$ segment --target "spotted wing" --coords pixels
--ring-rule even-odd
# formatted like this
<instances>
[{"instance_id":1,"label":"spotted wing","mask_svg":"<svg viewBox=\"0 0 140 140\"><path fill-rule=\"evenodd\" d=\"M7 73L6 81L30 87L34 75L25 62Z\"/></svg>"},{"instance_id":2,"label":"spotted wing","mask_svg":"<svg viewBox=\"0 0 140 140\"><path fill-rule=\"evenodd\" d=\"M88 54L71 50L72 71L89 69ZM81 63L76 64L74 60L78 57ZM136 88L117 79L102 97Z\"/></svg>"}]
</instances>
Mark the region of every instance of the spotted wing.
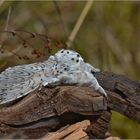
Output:
<instances>
[{"instance_id":1,"label":"spotted wing","mask_svg":"<svg viewBox=\"0 0 140 140\"><path fill-rule=\"evenodd\" d=\"M42 71L45 66L43 63L33 63L35 64L23 65L19 66L11 67L7 69L0 74L0 105L8 104L9 103L15 101L15 100L20 98L26 95L38 87L41 82L41 75Z\"/></svg>"}]
</instances>

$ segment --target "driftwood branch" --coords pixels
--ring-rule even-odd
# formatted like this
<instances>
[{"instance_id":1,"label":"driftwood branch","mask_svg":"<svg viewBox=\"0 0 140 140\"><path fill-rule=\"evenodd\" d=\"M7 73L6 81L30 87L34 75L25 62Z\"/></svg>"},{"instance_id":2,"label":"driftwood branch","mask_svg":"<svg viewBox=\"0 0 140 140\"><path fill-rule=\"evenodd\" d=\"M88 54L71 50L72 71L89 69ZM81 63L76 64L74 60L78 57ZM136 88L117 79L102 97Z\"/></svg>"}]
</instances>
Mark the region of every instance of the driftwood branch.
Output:
<instances>
[{"instance_id":1,"label":"driftwood branch","mask_svg":"<svg viewBox=\"0 0 140 140\"><path fill-rule=\"evenodd\" d=\"M1 124L0 129L1 134L6 135L11 133L10 137L17 136L17 131L20 138L32 138L53 139L51 138L58 139L62 138L65 139L73 139L75 136L77 139L88 138L105 138L107 132L111 117L111 109L121 113L126 116L140 123L140 83L139 83L121 75L117 75L109 72L101 72L95 74L101 86L106 90L108 94L108 99L104 98L101 94L94 90L88 87L62 86L50 89L49 88L41 87L36 90L21 100L14 104L8 107L4 107L0 108L0 120Z\"/></svg>"},{"instance_id":2,"label":"driftwood branch","mask_svg":"<svg viewBox=\"0 0 140 140\"><path fill-rule=\"evenodd\" d=\"M108 107L112 110L119 112L124 115L140 123L140 87L140 83L139 83L136 81L134 81L123 75L119 75L109 72L100 72L102 73L98 73L95 75L98 80L101 86L102 85L108 92L108 99L109 97Z\"/></svg>"}]
</instances>

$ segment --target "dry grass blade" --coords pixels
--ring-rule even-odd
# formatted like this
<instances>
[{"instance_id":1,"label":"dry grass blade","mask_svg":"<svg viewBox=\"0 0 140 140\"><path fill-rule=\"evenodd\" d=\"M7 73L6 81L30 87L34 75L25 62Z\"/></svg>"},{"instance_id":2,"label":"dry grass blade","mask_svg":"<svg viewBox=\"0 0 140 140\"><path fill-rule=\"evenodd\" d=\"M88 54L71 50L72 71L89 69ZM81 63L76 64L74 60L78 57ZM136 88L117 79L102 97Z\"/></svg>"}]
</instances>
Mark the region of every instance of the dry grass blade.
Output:
<instances>
[{"instance_id":1,"label":"dry grass blade","mask_svg":"<svg viewBox=\"0 0 140 140\"><path fill-rule=\"evenodd\" d=\"M74 27L70 35L66 44L67 44L67 48L70 48L79 30L87 15L94 1L94 0L89 1L91 0L87 1L87 2L81 14Z\"/></svg>"},{"instance_id":2,"label":"dry grass blade","mask_svg":"<svg viewBox=\"0 0 140 140\"><path fill-rule=\"evenodd\" d=\"M5 30L8 30L9 23L11 14L11 7L9 7L8 12L6 23Z\"/></svg>"}]
</instances>

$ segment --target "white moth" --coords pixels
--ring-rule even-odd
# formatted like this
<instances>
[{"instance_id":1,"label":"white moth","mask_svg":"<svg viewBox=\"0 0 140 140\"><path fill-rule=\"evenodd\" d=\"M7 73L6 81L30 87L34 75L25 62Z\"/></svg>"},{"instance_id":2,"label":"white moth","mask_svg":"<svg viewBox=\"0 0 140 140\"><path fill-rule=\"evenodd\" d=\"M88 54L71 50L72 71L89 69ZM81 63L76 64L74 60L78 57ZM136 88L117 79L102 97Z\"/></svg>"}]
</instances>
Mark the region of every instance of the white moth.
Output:
<instances>
[{"instance_id":1,"label":"white moth","mask_svg":"<svg viewBox=\"0 0 140 140\"><path fill-rule=\"evenodd\" d=\"M32 91L39 87L39 85L48 86L55 86L64 84L65 86L66 84L71 85L75 84L78 85L87 85L94 88L94 89L98 91L102 94L106 96L107 96L106 92L105 91L98 83L92 72L98 72L99 70L87 63L85 63L81 56L77 52L70 50L63 50L65 49L58 51L55 55L51 56L50 56L48 60L43 62L30 64L26 65L21 65L13 67L8 68L0 74L0 105L5 105L18 99L26 95Z\"/></svg>"}]
</instances>

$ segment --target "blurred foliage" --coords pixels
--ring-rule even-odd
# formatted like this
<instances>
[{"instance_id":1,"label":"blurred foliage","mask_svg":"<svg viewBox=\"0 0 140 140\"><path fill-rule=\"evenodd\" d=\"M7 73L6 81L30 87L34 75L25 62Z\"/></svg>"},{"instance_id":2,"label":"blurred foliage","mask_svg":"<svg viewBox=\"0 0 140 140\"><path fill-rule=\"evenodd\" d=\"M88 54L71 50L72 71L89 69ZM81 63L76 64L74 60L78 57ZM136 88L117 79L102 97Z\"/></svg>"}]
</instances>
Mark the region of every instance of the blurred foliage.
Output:
<instances>
[{"instance_id":1,"label":"blurred foliage","mask_svg":"<svg viewBox=\"0 0 140 140\"><path fill-rule=\"evenodd\" d=\"M140 137L140 133L139 135L140 129L140 125L136 123L135 123L131 120L124 116L116 112L113 112L112 115L112 119L111 130L111 134L115 136L118 136L119 135L121 139L127 138L128 139L139 139Z\"/></svg>"},{"instance_id":2,"label":"blurred foliage","mask_svg":"<svg viewBox=\"0 0 140 140\"><path fill-rule=\"evenodd\" d=\"M112 71L119 74L125 74L134 79L139 80L140 76L139 74L140 66L140 38L139 40L140 32L140 1L112 1L108 2L100 1L95 1L83 24L80 28L80 30L74 41L72 48L80 52L85 59L87 61L95 66L100 68L104 70ZM0 6L0 30L4 30L6 25L8 10L10 6L11 9L10 19L8 23L8 29L10 30L19 29L28 31L33 32L43 33L53 37L64 42L66 42L81 12L85 5L86 1L58 1L56 2L58 6L60 11L59 12L54 1L33 2L33 1L28 2L26 1L4 1ZM31 52L31 48L21 48L20 49L21 44L17 40L17 39L13 37L8 39L6 49L9 51L13 49L20 48L18 51L16 52L20 55L26 54L32 59L28 60L22 60L18 59L15 55L10 56L0 53L0 69L2 70L8 66L20 64L25 63L29 63L33 62L47 59L48 54L39 59L32 57ZM112 124L111 125L112 129L112 133L123 138L140 138L140 126L134 122L129 120L125 117L113 112ZM35 48L44 52L45 51L41 43L37 43L36 40L32 40L31 42ZM0 37L1 43L2 41L3 35L1 32ZM56 50L54 48L53 54Z\"/></svg>"}]
</instances>

